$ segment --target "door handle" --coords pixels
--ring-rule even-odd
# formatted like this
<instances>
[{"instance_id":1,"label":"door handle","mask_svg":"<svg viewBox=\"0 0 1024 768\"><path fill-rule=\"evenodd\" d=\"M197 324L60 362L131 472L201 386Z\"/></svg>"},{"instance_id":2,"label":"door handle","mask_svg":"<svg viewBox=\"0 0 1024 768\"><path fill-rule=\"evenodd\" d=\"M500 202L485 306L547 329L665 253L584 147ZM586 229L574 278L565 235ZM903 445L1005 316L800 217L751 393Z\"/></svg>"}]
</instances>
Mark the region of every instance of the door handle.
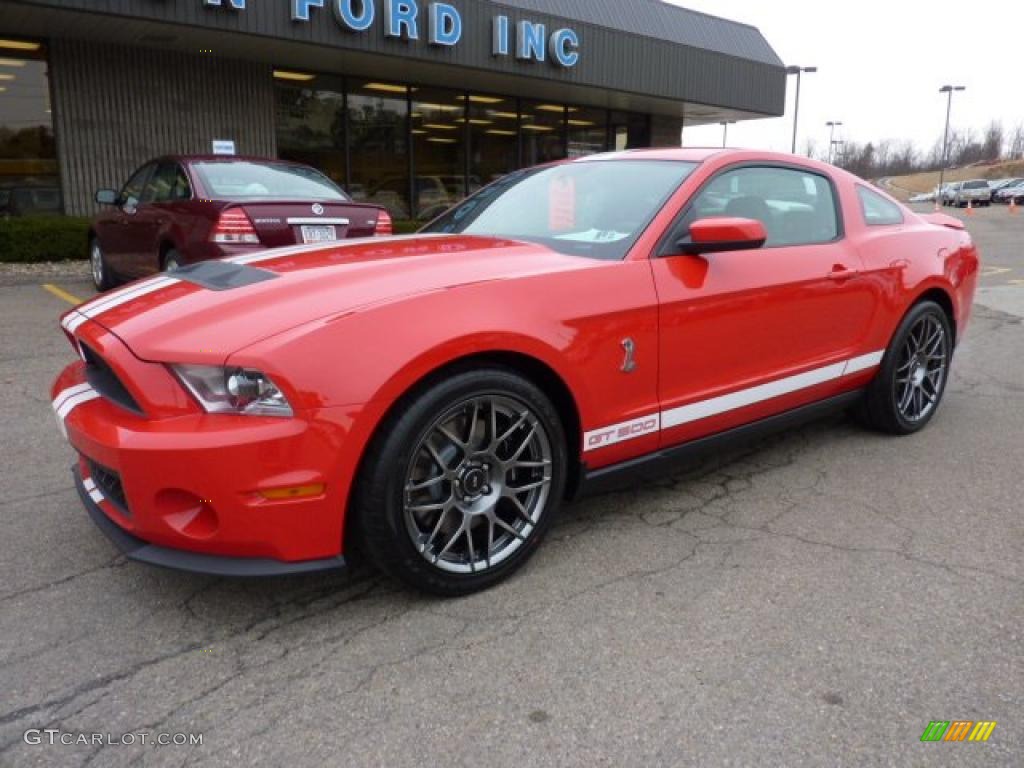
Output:
<instances>
[{"instance_id":1,"label":"door handle","mask_svg":"<svg viewBox=\"0 0 1024 768\"><path fill-rule=\"evenodd\" d=\"M859 275L859 270L851 269L840 263L833 264L832 270L828 273L827 277L832 280L841 281L852 279Z\"/></svg>"}]
</instances>

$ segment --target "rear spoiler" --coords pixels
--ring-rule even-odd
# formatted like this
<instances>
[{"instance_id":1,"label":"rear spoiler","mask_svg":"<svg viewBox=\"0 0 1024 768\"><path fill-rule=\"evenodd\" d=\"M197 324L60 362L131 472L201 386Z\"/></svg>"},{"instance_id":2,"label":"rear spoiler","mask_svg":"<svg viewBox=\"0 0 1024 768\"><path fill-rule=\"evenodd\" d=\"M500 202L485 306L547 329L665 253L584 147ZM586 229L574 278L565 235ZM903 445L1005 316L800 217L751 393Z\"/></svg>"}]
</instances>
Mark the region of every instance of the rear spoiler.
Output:
<instances>
[{"instance_id":1,"label":"rear spoiler","mask_svg":"<svg viewBox=\"0 0 1024 768\"><path fill-rule=\"evenodd\" d=\"M945 227L956 230L964 230L965 226L963 221L959 219L937 211L936 213L924 214L922 218L932 224Z\"/></svg>"}]
</instances>

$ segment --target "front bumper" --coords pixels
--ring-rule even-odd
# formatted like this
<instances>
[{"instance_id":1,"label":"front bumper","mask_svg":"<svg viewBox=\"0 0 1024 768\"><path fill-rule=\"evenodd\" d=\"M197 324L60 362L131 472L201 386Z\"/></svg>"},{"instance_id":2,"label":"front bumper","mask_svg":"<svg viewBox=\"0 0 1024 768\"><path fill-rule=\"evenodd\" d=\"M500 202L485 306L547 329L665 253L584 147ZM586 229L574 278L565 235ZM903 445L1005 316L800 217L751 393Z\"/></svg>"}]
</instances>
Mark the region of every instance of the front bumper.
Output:
<instances>
[{"instance_id":1,"label":"front bumper","mask_svg":"<svg viewBox=\"0 0 1024 768\"><path fill-rule=\"evenodd\" d=\"M95 492L86 488L82 473L77 465L72 470L77 491L82 502L94 523L129 559L156 566L210 575L240 577L262 577L290 575L340 569L346 566L345 559L339 556L316 560L291 563L263 558L245 558L204 554L154 545L129 534L110 519L93 499L91 494Z\"/></svg>"},{"instance_id":2,"label":"front bumper","mask_svg":"<svg viewBox=\"0 0 1024 768\"><path fill-rule=\"evenodd\" d=\"M93 520L131 559L174 568L226 575L274 575L342 568L345 509L360 442L351 438L350 429L359 408L327 408L298 413L291 419L204 413L190 401L163 366L138 360L112 335L89 323L87 342L101 352L128 384L141 407L133 412L91 389L83 361L69 364L53 384L52 395L62 431L78 455L75 483ZM311 487L316 490L293 497L281 496L276 490ZM146 397L152 392L167 392L160 404ZM145 378L146 389L134 385Z\"/></svg>"}]
</instances>

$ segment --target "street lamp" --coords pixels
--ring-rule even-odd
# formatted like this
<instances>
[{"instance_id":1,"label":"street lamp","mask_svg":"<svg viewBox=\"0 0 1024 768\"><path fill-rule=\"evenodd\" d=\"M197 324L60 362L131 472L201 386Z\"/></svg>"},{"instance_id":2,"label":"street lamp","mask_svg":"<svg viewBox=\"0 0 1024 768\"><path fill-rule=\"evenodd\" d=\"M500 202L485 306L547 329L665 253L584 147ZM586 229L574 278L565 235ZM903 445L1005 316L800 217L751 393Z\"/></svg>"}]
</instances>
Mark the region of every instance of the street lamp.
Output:
<instances>
[{"instance_id":1,"label":"street lamp","mask_svg":"<svg viewBox=\"0 0 1024 768\"><path fill-rule=\"evenodd\" d=\"M797 138L798 122L800 99L801 77L802 73L813 73L817 72L817 67L802 67L795 65L786 67L785 72L789 75L795 74L797 78L792 144L792 154L796 154Z\"/></svg>"},{"instance_id":2,"label":"street lamp","mask_svg":"<svg viewBox=\"0 0 1024 768\"><path fill-rule=\"evenodd\" d=\"M835 128L843 126L842 121L827 121L826 126L830 128L830 138L828 156L828 161L831 165L833 156L832 149L836 143L834 136Z\"/></svg>"},{"instance_id":3,"label":"street lamp","mask_svg":"<svg viewBox=\"0 0 1024 768\"><path fill-rule=\"evenodd\" d=\"M944 175L948 158L948 144L952 94L955 91L964 91L966 86L943 85L938 92L947 94L947 108L944 135L942 155L941 162L939 186L936 195L936 208L938 205L939 198L944 182Z\"/></svg>"},{"instance_id":4,"label":"street lamp","mask_svg":"<svg viewBox=\"0 0 1024 768\"><path fill-rule=\"evenodd\" d=\"M727 145L727 137L728 127L730 124L734 124L736 123L735 119L730 121L723 121L719 124L723 126L723 141L722 145L724 149Z\"/></svg>"},{"instance_id":5,"label":"street lamp","mask_svg":"<svg viewBox=\"0 0 1024 768\"><path fill-rule=\"evenodd\" d=\"M843 161L841 154L845 145L845 140L837 139L833 141L832 140L831 145L836 147L835 158L835 162L838 163Z\"/></svg>"}]
</instances>

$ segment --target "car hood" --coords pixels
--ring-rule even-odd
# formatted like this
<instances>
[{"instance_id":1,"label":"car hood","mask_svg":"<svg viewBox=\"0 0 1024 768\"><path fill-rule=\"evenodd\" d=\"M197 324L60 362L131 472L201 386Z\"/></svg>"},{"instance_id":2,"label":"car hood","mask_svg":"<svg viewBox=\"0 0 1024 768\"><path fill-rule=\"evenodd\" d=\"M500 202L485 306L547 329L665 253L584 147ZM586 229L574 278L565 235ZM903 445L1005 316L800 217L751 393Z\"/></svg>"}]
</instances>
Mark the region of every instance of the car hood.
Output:
<instances>
[{"instance_id":1,"label":"car hood","mask_svg":"<svg viewBox=\"0 0 1024 768\"><path fill-rule=\"evenodd\" d=\"M134 283L98 297L76 308L79 323L88 319L98 323L121 339L137 357L148 361L222 364L231 354L265 338L315 320L357 312L362 309L427 292L445 290L477 282L503 280L585 267L591 260L563 255L537 244L496 238L450 235L413 235L261 251L220 261L202 263Z\"/></svg>"}]
</instances>

